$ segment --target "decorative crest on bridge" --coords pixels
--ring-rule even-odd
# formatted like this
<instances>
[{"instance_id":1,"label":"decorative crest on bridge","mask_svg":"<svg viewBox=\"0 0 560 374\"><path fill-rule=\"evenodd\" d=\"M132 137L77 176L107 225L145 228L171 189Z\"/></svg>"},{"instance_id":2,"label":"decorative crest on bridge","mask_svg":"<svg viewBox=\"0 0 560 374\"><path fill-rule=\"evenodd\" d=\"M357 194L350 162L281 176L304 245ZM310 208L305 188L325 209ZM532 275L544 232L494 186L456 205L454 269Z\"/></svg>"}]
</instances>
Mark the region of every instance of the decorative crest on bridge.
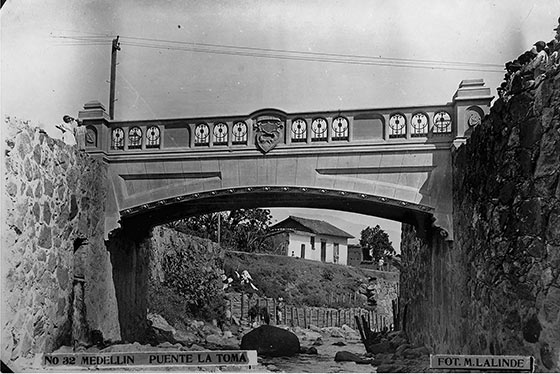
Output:
<instances>
[{"instance_id":1,"label":"decorative crest on bridge","mask_svg":"<svg viewBox=\"0 0 560 374\"><path fill-rule=\"evenodd\" d=\"M282 132L284 128L284 124L282 120L276 117L272 116L268 116L259 118L254 126L255 134L255 141L260 150L265 154L274 148L281 141Z\"/></svg>"}]
</instances>

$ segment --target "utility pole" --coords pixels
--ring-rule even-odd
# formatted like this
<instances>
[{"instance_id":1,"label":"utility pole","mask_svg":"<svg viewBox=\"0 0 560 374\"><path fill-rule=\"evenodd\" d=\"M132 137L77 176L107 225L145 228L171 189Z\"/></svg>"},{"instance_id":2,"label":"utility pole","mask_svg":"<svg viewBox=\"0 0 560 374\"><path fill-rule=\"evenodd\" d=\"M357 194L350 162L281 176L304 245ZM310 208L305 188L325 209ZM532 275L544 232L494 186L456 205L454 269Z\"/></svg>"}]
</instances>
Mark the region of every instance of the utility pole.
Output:
<instances>
[{"instance_id":1,"label":"utility pole","mask_svg":"<svg viewBox=\"0 0 560 374\"><path fill-rule=\"evenodd\" d=\"M114 118L114 113L115 91L116 75L117 55L117 51L120 50L119 36L117 36L112 42L111 64L110 83L110 87L109 110L109 116L112 121Z\"/></svg>"}]
</instances>

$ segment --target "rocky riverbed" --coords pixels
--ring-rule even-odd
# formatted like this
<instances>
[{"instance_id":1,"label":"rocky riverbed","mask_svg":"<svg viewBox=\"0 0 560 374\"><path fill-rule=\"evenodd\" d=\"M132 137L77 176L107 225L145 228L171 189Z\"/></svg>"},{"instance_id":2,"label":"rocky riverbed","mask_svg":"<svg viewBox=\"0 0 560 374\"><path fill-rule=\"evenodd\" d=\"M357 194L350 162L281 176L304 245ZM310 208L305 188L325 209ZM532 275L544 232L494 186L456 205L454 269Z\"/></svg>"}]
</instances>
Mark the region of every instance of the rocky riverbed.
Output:
<instances>
[{"instance_id":1,"label":"rocky riverbed","mask_svg":"<svg viewBox=\"0 0 560 374\"><path fill-rule=\"evenodd\" d=\"M291 332L297 336L301 345L300 353L290 357L258 357L258 365L249 368L245 366L209 367L204 368L196 367L189 368L164 366L158 367L151 366L144 369L148 371L205 371L218 372L222 371L253 372L416 372L427 372L429 366L428 351L425 347L411 348L401 334L393 333L388 336L401 347L390 349L394 352L381 352L374 354L367 353L364 345L360 339L359 333L348 326L321 328L313 326L306 330L298 327L278 326ZM148 319L152 322L151 337L151 344L111 342L99 342L94 346L79 348L75 352L90 353L172 351L239 350L243 336L254 329L257 325L241 324L224 325L220 328L214 324L192 320L189 326L170 326L160 315L150 314ZM50 369L42 366L42 355L28 357L19 361L17 371L46 371ZM106 371L137 371L143 369L139 367L120 368L113 369L99 368L94 369ZM63 346L54 353L73 353L72 347ZM91 370L87 368L72 367L70 371ZM62 367L57 367L51 371L69 371Z\"/></svg>"}]
</instances>

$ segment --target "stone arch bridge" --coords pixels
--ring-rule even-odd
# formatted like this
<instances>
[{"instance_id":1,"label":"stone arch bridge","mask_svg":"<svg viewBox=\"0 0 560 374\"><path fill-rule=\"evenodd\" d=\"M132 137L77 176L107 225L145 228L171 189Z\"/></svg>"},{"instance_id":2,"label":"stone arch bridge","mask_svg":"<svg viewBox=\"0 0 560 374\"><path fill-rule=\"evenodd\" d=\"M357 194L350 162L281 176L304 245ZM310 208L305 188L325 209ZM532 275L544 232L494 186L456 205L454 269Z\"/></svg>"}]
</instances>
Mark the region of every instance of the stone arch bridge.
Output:
<instances>
[{"instance_id":1,"label":"stone arch bridge","mask_svg":"<svg viewBox=\"0 0 560 374\"><path fill-rule=\"evenodd\" d=\"M244 207L304 207L334 209L371 215L414 224L423 235L435 227L449 240L453 240L452 221L452 150L468 137L470 128L477 125L488 111L492 96L482 80L463 80L450 103L429 106L295 113L287 113L277 109L262 109L247 115L129 121L111 121L100 102L88 102L78 116L86 127L86 152L107 162L110 183L105 225L105 235L119 226L154 225L192 215Z\"/></svg>"}]
</instances>

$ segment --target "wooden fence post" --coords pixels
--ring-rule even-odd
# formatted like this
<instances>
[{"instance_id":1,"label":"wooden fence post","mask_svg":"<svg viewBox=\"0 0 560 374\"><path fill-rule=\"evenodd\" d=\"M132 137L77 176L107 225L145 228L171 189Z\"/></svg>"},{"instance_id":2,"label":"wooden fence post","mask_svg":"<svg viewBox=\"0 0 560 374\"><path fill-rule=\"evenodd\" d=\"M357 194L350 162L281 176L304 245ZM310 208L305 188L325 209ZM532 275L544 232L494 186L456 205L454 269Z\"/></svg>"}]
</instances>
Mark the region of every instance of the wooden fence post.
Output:
<instances>
[{"instance_id":1,"label":"wooden fence post","mask_svg":"<svg viewBox=\"0 0 560 374\"><path fill-rule=\"evenodd\" d=\"M243 321L243 317L244 303L244 294L242 291L241 295L241 299L240 312L240 322Z\"/></svg>"}]
</instances>

